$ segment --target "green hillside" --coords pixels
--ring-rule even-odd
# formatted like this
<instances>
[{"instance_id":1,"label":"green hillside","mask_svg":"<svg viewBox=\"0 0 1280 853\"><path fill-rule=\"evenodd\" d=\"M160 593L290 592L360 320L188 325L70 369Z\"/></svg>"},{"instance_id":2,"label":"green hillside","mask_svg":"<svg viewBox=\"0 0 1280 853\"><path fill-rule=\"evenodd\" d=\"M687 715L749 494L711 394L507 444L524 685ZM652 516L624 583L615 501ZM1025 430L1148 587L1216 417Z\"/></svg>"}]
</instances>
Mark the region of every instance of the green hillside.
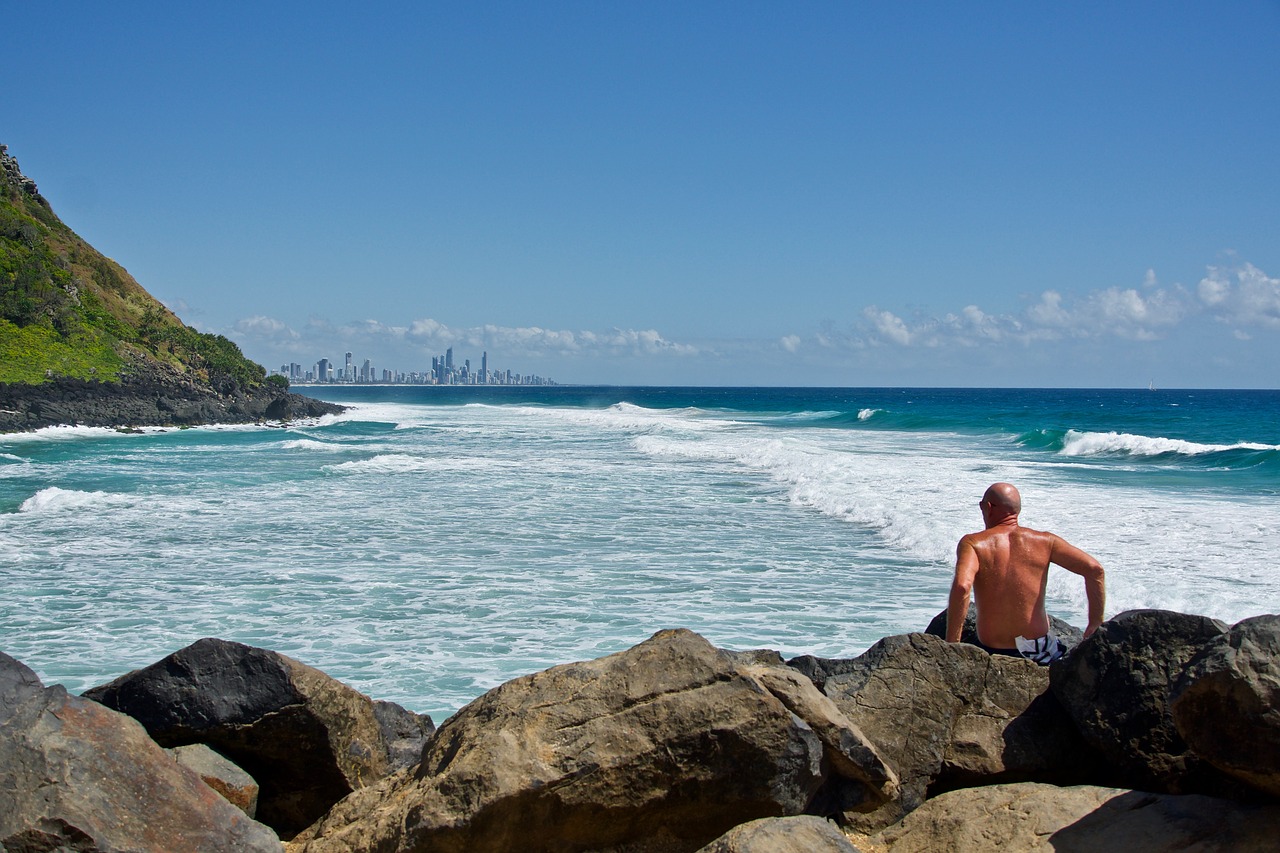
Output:
<instances>
[{"instance_id":1,"label":"green hillside","mask_svg":"<svg viewBox=\"0 0 1280 853\"><path fill-rule=\"evenodd\" d=\"M22 174L15 159L0 146L0 383L39 384L59 377L116 382L149 365L163 365L200 382L230 377L247 391L266 382L264 368L244 357L237 345L223 336L201 333L188 326L143 289L122 266L97 251L62 223L31 180Z\"/></svg>"}]
</instances>

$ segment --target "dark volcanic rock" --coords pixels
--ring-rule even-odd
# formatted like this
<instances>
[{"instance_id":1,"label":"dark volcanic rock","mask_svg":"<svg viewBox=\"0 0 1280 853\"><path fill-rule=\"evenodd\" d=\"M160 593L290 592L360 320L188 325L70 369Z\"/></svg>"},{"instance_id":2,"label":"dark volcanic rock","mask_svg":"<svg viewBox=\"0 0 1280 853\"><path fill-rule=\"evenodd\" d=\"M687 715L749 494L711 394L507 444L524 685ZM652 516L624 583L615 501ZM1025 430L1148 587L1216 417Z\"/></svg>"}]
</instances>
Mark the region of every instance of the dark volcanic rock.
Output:
<instances>
[{"instance_id":1,"label":"dark volcanic rock","mask_svg":"<svg viewBox=\"0 0 1280 853\"><path fill-rule=\"evenodd\" d=\"M990 655L966 643L951 644L931 635L920 633L887 637L826 679L824 691L847 717L860 728L899 774L901 796L869 814L844 816L859 831L873 831L896 821L937 792L965 786L1027 780L1072 784L1085 780L1095 771L1096 754L1086 747L1066 714L1049 692L1048 669L1015 657Z\"/></svg>"},{"instance_id":2,"label":"dark volcanic rock","mask_svg":"<svg viewBox=\"0 0 1280 853\"><path fill-rule=\"evenodd\" d=\"M1050 629L1058 638L1067 651L1078 645L1083 639L1083 631L1067 622L1049 613ZM967 613L961 637L961 642L977 645L978 641L976 626L976 608L971 604ZM927 626L925 633L946 639L947 612L944 608Z\"/></svg>"},{"instance_id":3,"label":"dark volcanic rock","mask_svg":"<svg viewBox=\"0 0 1280 853\"><path fill-rule=\"evenodd\" d=\"M309 825L345 795L386 775L392 769L388 749L371 699L316 670L278 653L218 639L203 639L152 665L85 692L85 696L136 718L159 744L170 747L203 742L245 769L260 785L257 818L287 837Z\"/></svg>"},{"instance_id":4,"label":"dark volcanic rock","mask_svg":"<svg viewBox=\"0 0 1280 853\"><path fill-rule=\"evenodd\" d=\"M1206 617L1156 610L1141 610L1124 612L1103 625L1070 655L1050 666L1052 688L1086 740L1102 753L1115 772L1114 782L1124 787L1177 794L1189 793L1228 794L1235 790L1220 773L1195 755L1175 727L1169 709L1169 692L1190 660L1209 642L1225 633L1225 624Z\"/></svg>"},{"instance_id":5,"label":"dark volcanic rock","mask_svg":"<svg viewBox=\"0 0 1280 853\"><path fill-rule=\"evenodd\" d=\"M1280 615L1267 615L1247 619L1233 626L1230 631L1208 641L1188 665L1171 692L1171 712L1177 731L1197 755L1226 773L1276 797L1280 797Z\"/></svg>"},{"instance_id":6,"label":"dark volcanic rock","mask_svg":"<svg viewBox=\"0 0 1280 853\"><path fill-rule=\"evenodd\" d=\"M250 819L157 745L134 720L91 701L70 695L60 686L44 688L33 671L0 652L0 849L17 853L42 853L56 851L137 851L141 853L170 853L174 851L255 851L279 853L282 845L270 829Z\"/></svg>"},{"instance_id":7,"label":"dark volcanic rock","mask_svg":"<svg viewBox=\"0 0 1280 853\"><path fill-rule=\"evenodd\" d=\"M345 411L345 407L294 394L269 384L247 390L230 378L204 384L162 366L138 362L120 382L103 382L61 378L38 385L0 384L0 433L24 431L59 425L110 427L149 426L183 426L224 423L250 423L315 417Z\"/></svg>"},{"instance_id":8,"label":"dark volcanic rock","mask_svg":"<svg viewBox=\"0 0 1280 853\"><path fill-rule=\"evenodd\" d=\"M387 747L390 770L408 769L416 765L420 760L425 745L436 729L430 715L423 715L410 711L395 703L376 699L373 704L374 713Z\"/></svg>"},{"instance_id":9,"label":"dark volcanic rock","mask_svg":"<svg viewBox=\"0 0 1280 853\"><path fill-rule=\"evenodd\" d=\"M837 777L862 788L870 805L892 795L897 781L859 732L803 676L781 667L743 666L690 631L663 631L633 649L592 661L564 665L507 682L471 703L440 726L413 774L397 774L349 796L295 840L289 849L314 853L402 850L471 851L627 851L631 853L694 851L738 824L759 818L800 813Z\"/></svg>"}]
</instances>

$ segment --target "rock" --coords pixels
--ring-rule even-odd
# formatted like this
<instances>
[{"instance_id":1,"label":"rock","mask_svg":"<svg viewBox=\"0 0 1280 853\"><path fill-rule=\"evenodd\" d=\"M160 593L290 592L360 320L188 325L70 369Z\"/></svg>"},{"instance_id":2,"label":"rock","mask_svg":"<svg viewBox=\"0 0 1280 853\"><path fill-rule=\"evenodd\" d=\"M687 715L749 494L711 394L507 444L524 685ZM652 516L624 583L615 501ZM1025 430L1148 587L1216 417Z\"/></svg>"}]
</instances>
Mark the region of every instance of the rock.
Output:
<instances>
[{"instance_id":1,"label":"rock","mask_svg":"<svg viewBox=\"0 0 1280 853\"><path fill-rule=\"evenodd\" d=\"M1274 797L1280 797L1280 615L1266 615L1247 619L1233 626L1229 632L1209 640L1187 666L1171 693L1170 710L1177 732L1197 755L1226 773Z\"/></svg>"},{"instance_id":2,"label":"rock","mask_svg":"<svg viewBox=\"0 0 1280 853\"><path fill-rule=\"evenodd\" d=\"M1082 630L1052 614L1048 614L1051 632L1057 636L1067 652L1084 640ZM961 638L961 642L977 645L978 641L976 625L976 608L971 604L967 612ZM947 617L947 610L943 609L929 624L925 630L926 633L946 639Z\"/></svg>"},{"instance_id":3,"label":"rock","mask_svg":"<svg viewBox=\"0 0 1280 853\"><path fill-rule=\"evenodd\" d=\"M421 715L406 709L395 703L376 699L373 704L374 714L381 730L384 741L387 745L389 764L392 771L411 768L419 762L426 743L436 729L430 715Z\"/></svg>"},{"instance_id":4,"label":"rock","mask_svg":"<svg viewBox=\"0 0 1280 853\"><path fill-rule=\"evenodd\" d=\"M477 699L439 726L416 769L352 794L295 840L292 851L471 850L500 851L694 851L733 827L756 818L798 814L824 794L825 783L836 781L860 787L862 800L872 806L894 791L894 775L859 734L809 682L782 668L742 667L696 634L665 630L630 650L588 662L567 664L507 682ZM857 773L854 780L841 775L842 769Z\"/></svg>"},{"instance_id":5,"label":"rock","mask_svg":"<svg viewBox=\"0 0 1280 853\"><path fill-rule=\"evenodd\" d=\"M779 818L762 818L736 827L701 849L698 853L858 853L857 848L828 820L814 816L805 815Z\"/></svg>"},{"instance_id":6,"label":"rock","mask_svg":"<svg viewBox=\"0 0 1280 853\"><path fill-rule=\"evenodd\" d=\"M45 851L137 851L143 853L171 853L175 851L279 851L282 847L274 833L233 806L156 744L136 721L91 701L70 695L60 686L44 687L32 671L14 659L0 652L0 822L0 849L18 853Z\"/></svg>"},{"instance_id":7,"label":"rock","mask_svg":"<svg viewBox=\"0 0 1280 853\"><path fill-rule=\"evenodd\" d=\"M202 639L150 666L125 675L108 684L88 690L84 695L138 719L158 743L170 747L202 742L226 756L250 774L260 785L257 818L288 838L317 819L345 795L386 775L392 766L372 700L315 669L275 652L217 639Z\"/></svg>"},{"instance_id":8,"label":"rock","mask_svg":"<svg viewBox=\"0 0 1280 853\"><path fill-rule=\"evenodd\" d=\"M927 795L961 786L1025 780L1075 782L1087 779L1094 771L1096 756L1084 744L1065 713L1048 691L1048 670L1016 657L992 656L969 644L952 644L928 634L907 634L882 639L863 655L842 665L846 671L827 678L824 690L841 712L865 734L899 774L901 796L869 814L845 814L848 824L862 832L874 831L894 822L923 803Z\"/></svg>"},{"instance_id":9,"label":"rock","mask_svg":"<svg viewBox=\"0 0 1280 853\"><path fill-rule=\"evenodd\" d=\"M1085 739L1104 755L1114 775L1106 781L1119 786L1166 793L1234 794L1237 789L1223 775L1194 754L1174 726L1169 707L1169 691L1188 663L1206 643L1224 633L1227 626L1211 618L1157 610L1125 611L1103 625L1071 655L1050 666L1052 688Z\"/></svg>"},{"instance_id":10,"label":"rock","mask_svg":"<svg viewBox=\"0 0 1280 853\"><path fill-rule=\"evenodd\" d=\"M203 744L193 744L174 748L168 751L179 764L195 772L202 780L226 799L250 817L255 817L259 790L256 781L237 765Z\"/></svg>"},{"instance_id":11,"label":"rock","mask_svg":"<svg viewBox=\"0 0 1280 853\"><path fill-rule=\"evenodd\" d=\"M888 853L989 853L995 849L1005 853L1090 853L1094 851L1124 851L1128 853L1180 853L1191 850L1207 853L1249 853L1275 850L1280 833L1280 807L1248 805L1199 795L1177 796L1089 786L1062 788L1040 783L1020 783L953 791L931 800L902 820L871 838L872 843Z\"/></svg>"}]
</instances>

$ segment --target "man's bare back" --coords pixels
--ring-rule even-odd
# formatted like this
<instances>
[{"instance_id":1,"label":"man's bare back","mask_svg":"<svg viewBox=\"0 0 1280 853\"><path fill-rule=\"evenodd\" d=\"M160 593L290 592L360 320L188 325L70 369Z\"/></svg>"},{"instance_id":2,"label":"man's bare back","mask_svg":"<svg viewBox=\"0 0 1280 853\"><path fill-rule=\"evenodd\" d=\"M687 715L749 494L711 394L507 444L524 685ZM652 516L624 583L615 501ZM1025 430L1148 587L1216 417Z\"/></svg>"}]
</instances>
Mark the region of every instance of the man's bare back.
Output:
<instances>
[{"instance_id":1,"label":"man's bare back","mask_svg":"<svg viewBox=\"0 0 1280 853\"><path fill-rule=\"evenodd\" d=\"M959 642L972 591L977 604L977 627L979 642L992 649L1013 651L1019 637L1035 639L1049 634L1049 623L1044 604L1049 565L1053 563L1084 577L1089 608L1085 637L1091 635L1102 622L1105 603L1105 574L1098 560L1054 534L1018 525L1021 503L1017 488L1004 482L989 487L980 504L986 529L962 537L957 547L956 569L948 607L947 640Z\"/></svg>"}]
</instances>

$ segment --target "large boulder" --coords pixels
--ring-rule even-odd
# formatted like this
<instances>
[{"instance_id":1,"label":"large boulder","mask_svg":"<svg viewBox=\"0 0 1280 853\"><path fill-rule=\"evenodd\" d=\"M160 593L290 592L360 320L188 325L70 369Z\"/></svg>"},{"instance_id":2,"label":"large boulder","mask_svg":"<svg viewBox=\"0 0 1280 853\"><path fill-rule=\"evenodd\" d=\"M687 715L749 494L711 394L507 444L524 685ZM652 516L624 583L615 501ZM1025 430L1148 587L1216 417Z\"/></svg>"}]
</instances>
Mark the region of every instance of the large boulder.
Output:
<instances>
[{"instance_id":1,"label":"large boulder","mask_svg":"<svg viewBox=\"0 0 1280 853\"><path fill-rule=\"evenodd\" d=\"M1111 785L1167 793L1198 793L1232 795L1239 788L1195 754L1177 730L1170 713L1169 692L1186 666L1205 644L1226 632L1226 625L1211 618L1158 610L1127 611L1105 623L1070 655L1050 666L1052 689L1086 740L1104 755L1113 773L1106 781Z\"/></svg>"},{"instance_id":2,"label":"large boulder","mask_svg":"<svg viewBox=\"0 0 1280 853\"><path fill-rule=\"evenodd\" d=\"M136 851L140 853L171 853L175 850L280 853L280 841L269 828L252 820L180 764L150 738L137 722L94 702L67 694L61 686L45 687L28 667L0 652L0 850L24 853L43 851Z\"/></svg>"},{"instance_id":3,"label":"large boulder","mask_svg":"<svg viewBox=\"0 0 1280 853\"><path fill-rule=\"evenodd\" d=\"M411 768L418 763L426 743L434 732L435 726L430 716L413 712L393 702L374 699L373 710L387 748L389 766L392 771Z\"/></svg>"},{"instance_id":4,"label":"large boulder","mask_svg":"<svg viewBox=\"0 0 1280 853\"><path fill-rule=\"evenodd\" d=\"M1063 788L1039 783L1019 783L960 790L932 799L898 823L871 837L868 847L890 853L991 853L1093 853L1097 851L1124 851L1128 853L1261 853L1275 851L1280 834L1280 806L1255 806L1199 795L1177 796L1089 786Z\"/></svg>"},{"instance_id":5,"label":"large boulder","mask_svg":"<svg viewBox=\"0 0 1280 853\"><path fill-rule=\"evenodd\" d=\"M814 816L805 815L774 818L762 818L736 827L701 849L697 853L859 853L847 837L828 820Z\"/></svg>"},{"instance_id":6,"label":"large boulder","mask_svg":"<svg viewBox=\"0 0 1280 853\"><path fill-rule=\"evenodd\" d=\"M150 666L85 692L85 696L136 718L159 744L171 747L203 742L248 772L260 785L257 818L287 838L309 825L350 792L387 775L392 767L389 749L371 699L315 669L276 652L218 639L202 639Z\"/></svg>"},{"instance_id":7,"label":"large boulder","mask_svg":"<svg viewBox=\"0 0 1280 853\"><path fill-rule=\"evenodd\" d=\"M259 787L254 779L241 768L204 744L192 744L167 750L179 764L197 773L203 781L251 818L256 816Z\"/></svg>"},{"instance_id":8,"label":"large boulder","mask_svg":"<svg viewBox=\"0 0 1280 853\"><path fill-rule=\"evenodd\" d=\"M1171 693L1171 714L1178 733L1198 756L1225 772L1274 797L1280 797L1280 615L1266 615L1247 619L1232 627L1230 631L1206 642L1188 665Z\"/></svg>"},{"instance_id":9,"label":"large boulder","mask_svg":"<svg viewBox=\"0 0 1280 853\"><path fill-rule=\"evenodd\" d=\"M588 662L564 665L507 682L474 701L440 726L413 774L398 774L344 799L322 820L297 837L289 849L309 853L398 850L443 851L694 851L736 825L761 817L801 814L813 802L831 800L831 786L839 787L843 808L860 799L869 808L895 793L894 775L861 735L807 680L782 667L743 666L696 634L665 630L630 650Z\"/></svg>"},{"instance_id":10,"label":"large boulder","mask_svg":"<svg viewBox=\"0 0 1280 853\"><path fill-rule=\"evenodd\" d=\"M1018 658L991 655L969 644L951 644L935 636L920 633L887 637L826 679L824 691L894 767L900 779L900 796L870 813L845 815L851 826L867 833L899 820L933 793L965 786L1024 780L1079 782L1093 774L1096 755L1085 746L1067 716L1048 691L1048 669Z\"/></svg>"}]
</instances>

